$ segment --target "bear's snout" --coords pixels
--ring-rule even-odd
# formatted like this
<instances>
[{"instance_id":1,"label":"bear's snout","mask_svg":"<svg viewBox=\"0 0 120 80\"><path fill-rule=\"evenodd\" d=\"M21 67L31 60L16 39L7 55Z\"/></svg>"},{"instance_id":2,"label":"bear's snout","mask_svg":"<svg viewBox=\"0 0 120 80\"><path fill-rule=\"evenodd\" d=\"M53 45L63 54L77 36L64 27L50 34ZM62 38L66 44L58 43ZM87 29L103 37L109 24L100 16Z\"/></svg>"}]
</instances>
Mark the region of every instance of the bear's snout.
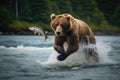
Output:
<instances>
[{"instance_id":1,"label":"bear's snout","mask_svg":"<svg viewBox=\"0 0 120 80\"><path fill-rule=\"evenodd\" d=\"M61 26L57 26L56 31L55 32L56 36L61 36L63 32L62 31L62 30Z\"/></svg>"},{"instance_id":2,"label":"bear's snout","mask_svg":"<svg viewBox=\"0 0 120 80\"><path fill-rule=\"evenodd\" d=\"M59 36L60 34L61 36L61 32L58 31L58 32L55 33Z\"/></svg>"}]
</instances>

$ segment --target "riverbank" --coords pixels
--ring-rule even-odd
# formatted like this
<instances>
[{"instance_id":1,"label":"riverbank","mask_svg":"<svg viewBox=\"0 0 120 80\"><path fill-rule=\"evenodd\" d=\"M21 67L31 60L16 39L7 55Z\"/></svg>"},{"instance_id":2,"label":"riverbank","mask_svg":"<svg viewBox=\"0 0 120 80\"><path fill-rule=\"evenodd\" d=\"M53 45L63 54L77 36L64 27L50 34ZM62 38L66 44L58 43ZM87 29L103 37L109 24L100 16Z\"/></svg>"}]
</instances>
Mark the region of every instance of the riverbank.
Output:
<instances>
[{"instance_id":1,"label":"riverbank","mask_svg":"<svg viewBox=\"0 0 120 80\"><path fill-rule=\"evenodd\" d=\"M16 32L0 32L0 35L34 35L34 33L30 31L20 31ZM93 31L95 35L116 35L120 36L120 32L114 31ZM54 33L52 31L48 31L48 35L53 35ZM37 34L36 33L36 35L37 35Z\"/></svg>"}]
</instances>

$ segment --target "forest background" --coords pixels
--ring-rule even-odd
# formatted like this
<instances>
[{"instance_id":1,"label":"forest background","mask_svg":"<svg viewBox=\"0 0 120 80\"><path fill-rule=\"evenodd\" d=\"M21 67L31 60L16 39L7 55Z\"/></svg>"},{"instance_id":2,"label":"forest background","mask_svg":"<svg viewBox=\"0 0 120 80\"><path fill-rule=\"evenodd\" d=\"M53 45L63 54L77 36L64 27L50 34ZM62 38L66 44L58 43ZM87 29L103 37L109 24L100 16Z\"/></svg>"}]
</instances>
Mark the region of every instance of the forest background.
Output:
<instances>
[{"instance_id":1,"label":"forest background","mask_svg":"<svg viewBox=\"0 0 120 80\"><path fill-rule=\"evenodd\" d=\"M83 20L84 21L91 27L93 31L98 32L113 33L111 32L120 33L120 0L1 0L0 3L0 33L16 34L20 32L29 32L28 27L31 26L35 26L43 28L43 29L48 31L51 32L50 21L50 16L52 13L59 14L64 13L68 13L79 19Z\"/></svg>"}]
</instances>

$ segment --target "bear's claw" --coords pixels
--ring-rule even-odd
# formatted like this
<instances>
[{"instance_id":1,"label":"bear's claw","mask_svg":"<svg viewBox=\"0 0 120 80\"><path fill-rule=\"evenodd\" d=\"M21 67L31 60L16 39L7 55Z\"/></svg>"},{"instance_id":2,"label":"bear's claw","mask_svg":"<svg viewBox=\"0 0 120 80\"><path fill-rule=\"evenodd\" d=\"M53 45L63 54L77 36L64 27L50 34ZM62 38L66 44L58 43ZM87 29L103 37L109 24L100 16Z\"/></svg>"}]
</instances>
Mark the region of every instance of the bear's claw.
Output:
<instances>
[{"instance_id":1,"label":"bear's claw","mask_svg":"<svg viewBox=\"0 0 120 80\"><path fill-rule=\"evenodd\" d=\"M57 58L60 62L61 61L65 60L68 56L69 55L64 54L59 55Z\"/></svg>"}]
</instances>

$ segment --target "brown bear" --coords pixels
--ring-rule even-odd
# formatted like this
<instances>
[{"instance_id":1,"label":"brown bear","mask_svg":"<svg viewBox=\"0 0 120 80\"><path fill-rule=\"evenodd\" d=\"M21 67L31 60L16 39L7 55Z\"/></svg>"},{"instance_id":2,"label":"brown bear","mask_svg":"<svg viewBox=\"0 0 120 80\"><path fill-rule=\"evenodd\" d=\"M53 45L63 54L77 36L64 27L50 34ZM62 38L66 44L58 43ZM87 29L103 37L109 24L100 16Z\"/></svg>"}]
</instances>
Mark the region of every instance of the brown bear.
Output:
<instances>
[{"instance_id":1,"label":"brown bear","mask_svg":"<svg viewBox=\"0 0 120 80\"><path fill-rule=\"evenodd\" d=\"M54 32L55 36L54 43L54 48L60 55L56 58L61 61L65 60L69 55L70 55L78 50L80 46L79 44L81 43L79 42L86 41L87 44L87 40L86 36L88 36L89 39L88 39L91 44L96 44L96 41L93 33L89 26L83 21L75 18L69 14L65 13L60 15L51 14L50 19L51 17L51 21L50 23L51 27ZM65 50L63 44L64 46L65 41L68 45L68 46L67 50Z\"/></svg>"}]
</instances>

